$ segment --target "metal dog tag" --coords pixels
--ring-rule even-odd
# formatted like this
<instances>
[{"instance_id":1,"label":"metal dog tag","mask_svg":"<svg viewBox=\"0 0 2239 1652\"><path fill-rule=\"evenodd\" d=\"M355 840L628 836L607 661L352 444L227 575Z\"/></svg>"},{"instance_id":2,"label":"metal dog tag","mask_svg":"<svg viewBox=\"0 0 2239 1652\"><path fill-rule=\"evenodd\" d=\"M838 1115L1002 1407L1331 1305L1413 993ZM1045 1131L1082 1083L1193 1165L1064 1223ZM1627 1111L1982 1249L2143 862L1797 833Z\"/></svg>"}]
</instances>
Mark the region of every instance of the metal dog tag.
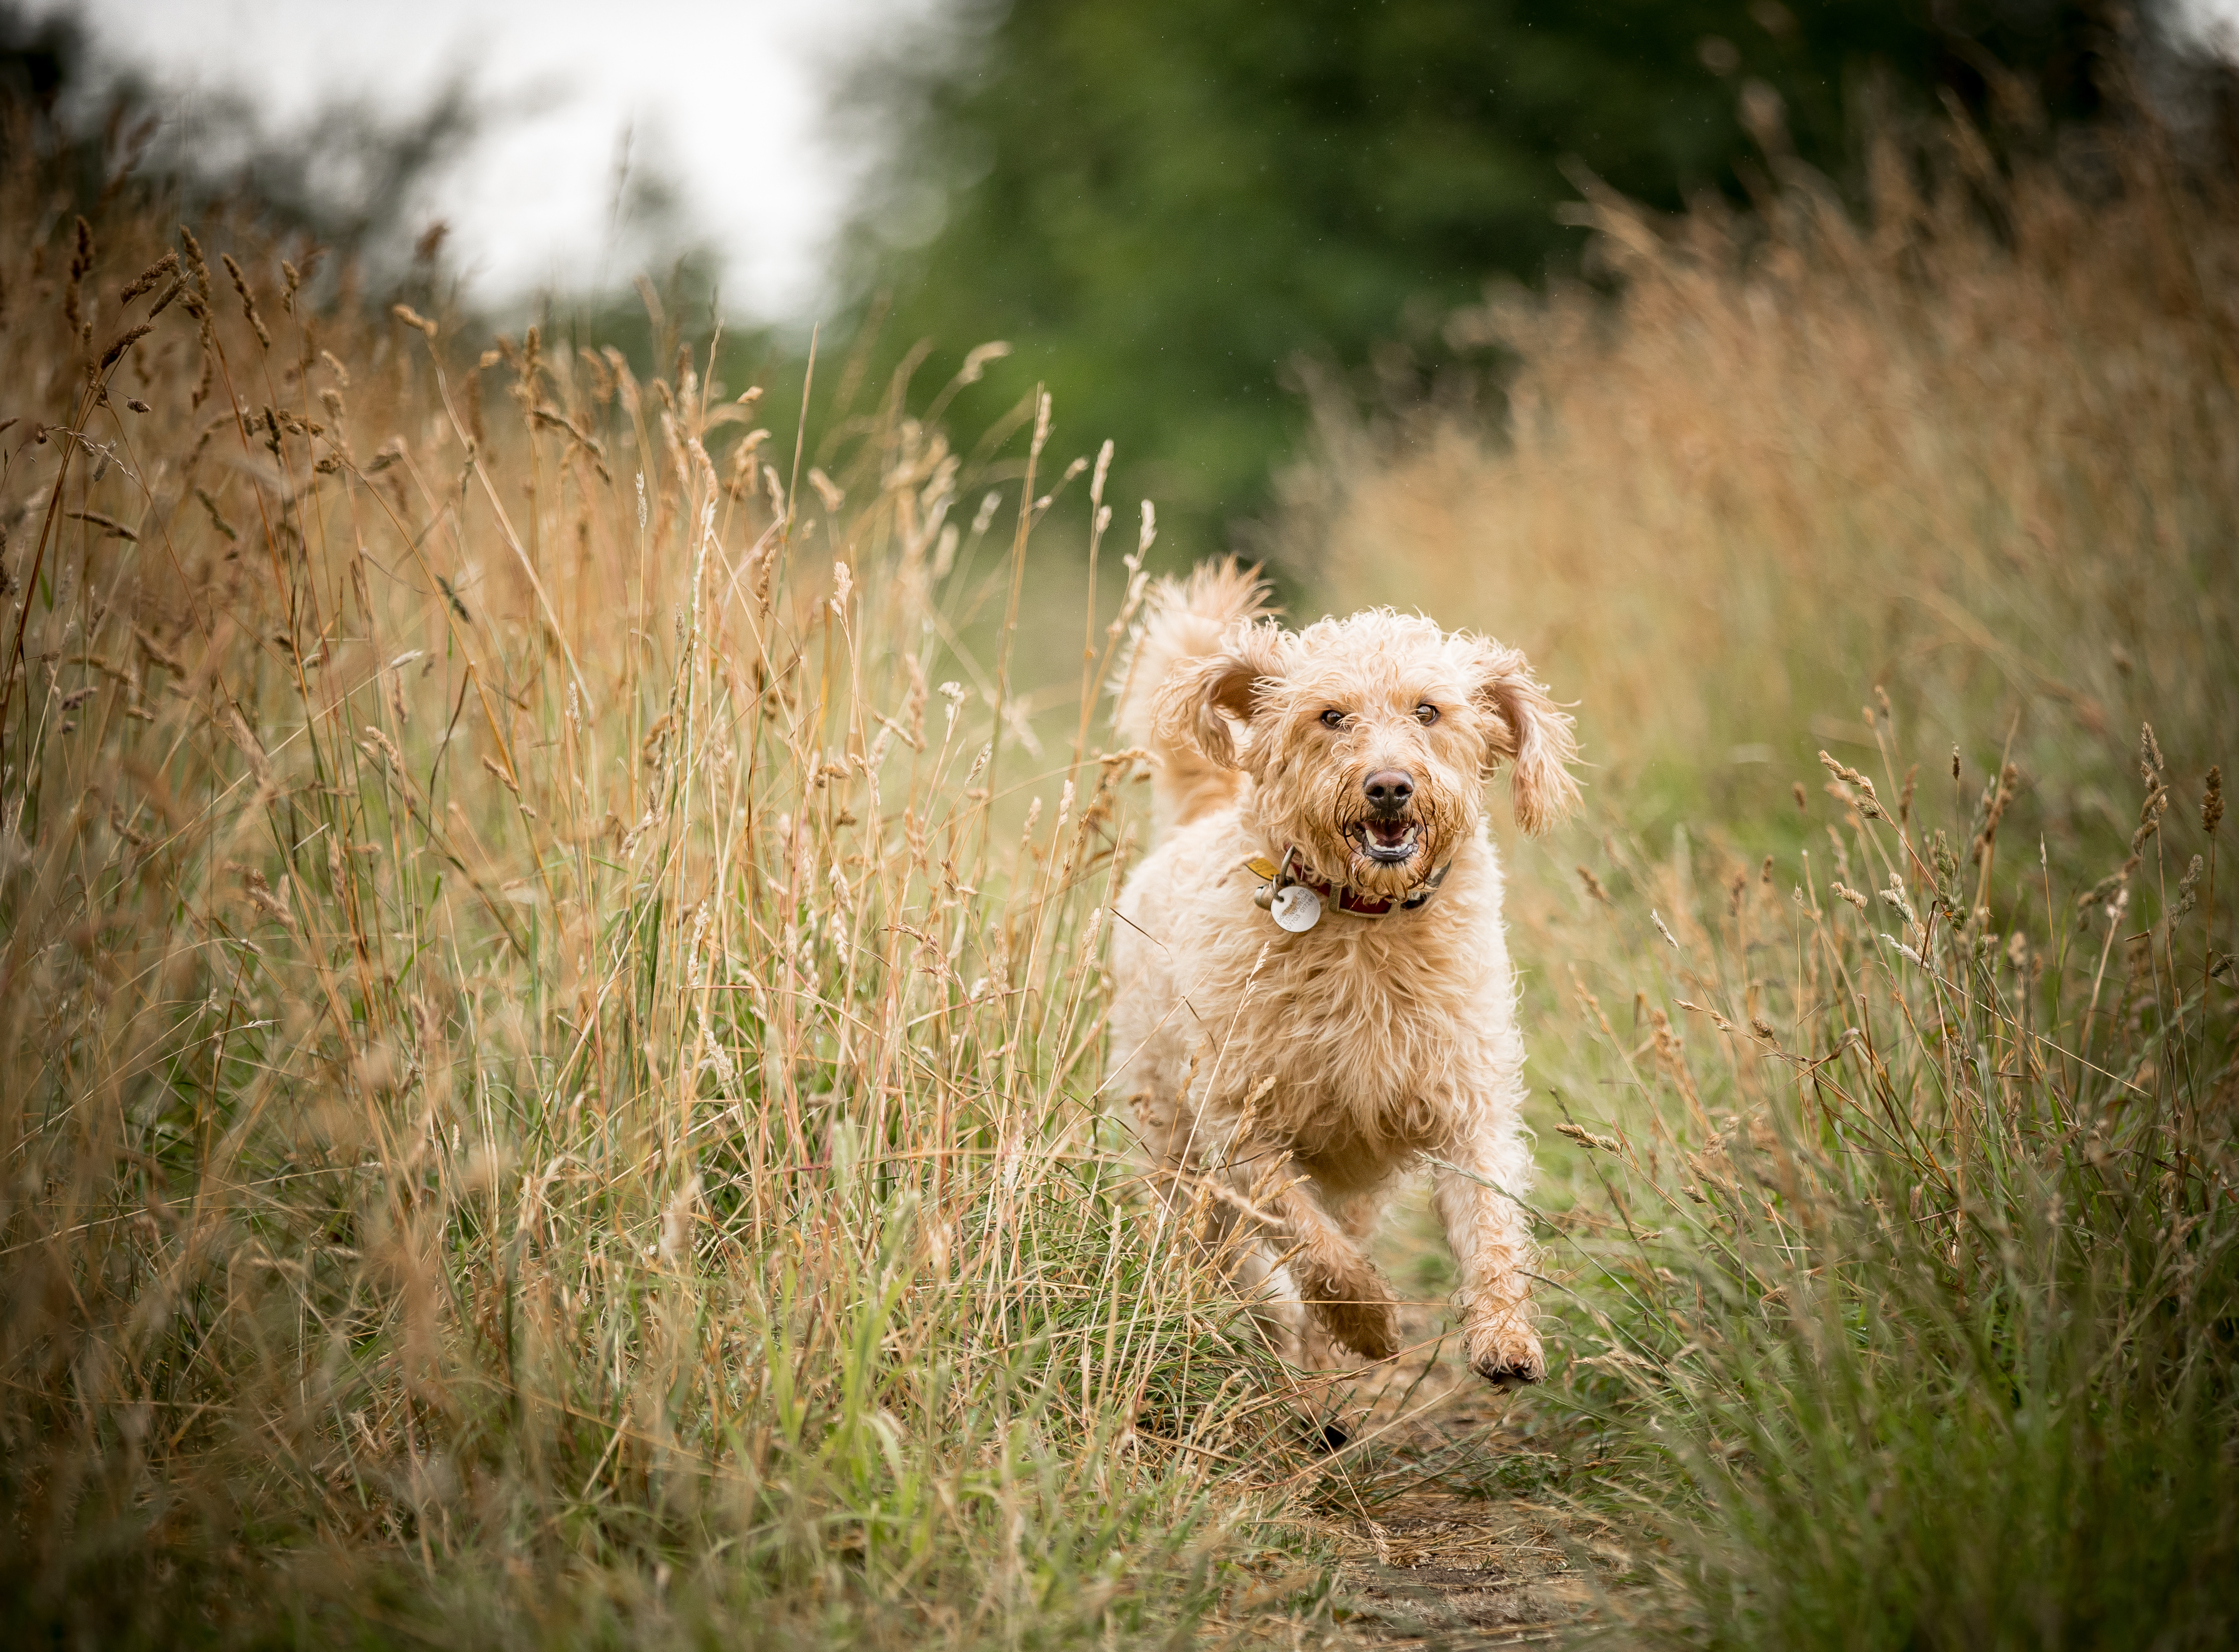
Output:
<instances>
[{"instance_id":1,"label":"metal dog tag","mask_svg":"<svg viewBox=\"0 0 2239 1652\"><path fill-rule=\"evenodd\" d=\"M1273 895L1269 909L1279 926L1290 932L1303 932L1315 926L1323 913L1320 899L1313 890L1302 885L1287 886Z\"/></svg>"}]
</instances>

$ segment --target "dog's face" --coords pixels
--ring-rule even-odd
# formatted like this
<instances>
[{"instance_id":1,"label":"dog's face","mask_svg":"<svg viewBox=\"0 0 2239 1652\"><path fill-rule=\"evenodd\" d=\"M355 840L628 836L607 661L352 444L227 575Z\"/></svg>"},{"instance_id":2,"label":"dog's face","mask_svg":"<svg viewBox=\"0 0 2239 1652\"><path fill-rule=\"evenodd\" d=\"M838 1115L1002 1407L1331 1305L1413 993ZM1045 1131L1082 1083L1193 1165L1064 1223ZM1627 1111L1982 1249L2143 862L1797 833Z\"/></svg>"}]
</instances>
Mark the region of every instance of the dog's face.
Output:
<instances>
[{"instance_id":1,"label":"dog's face","mask_svg":"<svg viewBox=\"0 0 2239 1652\"><path fill-rule=\"evenodd\" d=\"M1466 633L1445 634L1429 620L1373 609L1341 620L1325 620L1292 634L1268 620L1236 627L1221 652L1175 675L1161 699L1160 713L1216 762L1246 769L1254 779L1254 806L1274 849L1295 846L1318 872L1380 895L1403 893L1445 862L1478 828L1485 781L1502 761L1511 762L1514 813L1527 831L1543 831L1575 803L1578 790L1565 765L1577 755L1571 722L1532 677L1523 654Z\"/></svg>"}]
</instances>

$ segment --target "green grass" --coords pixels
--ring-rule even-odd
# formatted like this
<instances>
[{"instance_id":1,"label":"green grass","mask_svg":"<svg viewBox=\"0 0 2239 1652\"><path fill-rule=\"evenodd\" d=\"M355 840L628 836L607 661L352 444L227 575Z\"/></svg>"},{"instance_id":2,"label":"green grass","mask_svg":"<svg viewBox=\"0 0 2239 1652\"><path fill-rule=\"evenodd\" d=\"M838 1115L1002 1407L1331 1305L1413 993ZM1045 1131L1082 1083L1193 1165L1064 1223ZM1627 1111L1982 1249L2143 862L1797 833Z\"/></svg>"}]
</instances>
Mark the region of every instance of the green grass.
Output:
<instances>
[{"instance_id":1,"label":"green grass","mask_svg":"<svg viewBox=\"0 0 2239 1652\"><path fill-rule=\"evenodd\" d=\"M2016 853L2063 801L2021 792L1999 823L1931 807L1902 824L1852 783L1824 858L1653 855L1620 845L1601 873L1610 905L1578 892L1573 917L1601 942L1568 973L1571 1038L1541 1036L1538 1077L1574 1138L1564 1231L1570 1360L1556 1397L1616 1470L1578 1495L1637 1529L1631 1589L1611 1596L1611 1611L1640 1641L1692 1646L2213 1646L2229 1640L2239 1543L2239 1212L2230 916L2207 899L2216 841L2203 830L2201 781L2149 766L2141 843L2106 846L2121 872L2082 892Z\"/></svg>"}]
</instances>

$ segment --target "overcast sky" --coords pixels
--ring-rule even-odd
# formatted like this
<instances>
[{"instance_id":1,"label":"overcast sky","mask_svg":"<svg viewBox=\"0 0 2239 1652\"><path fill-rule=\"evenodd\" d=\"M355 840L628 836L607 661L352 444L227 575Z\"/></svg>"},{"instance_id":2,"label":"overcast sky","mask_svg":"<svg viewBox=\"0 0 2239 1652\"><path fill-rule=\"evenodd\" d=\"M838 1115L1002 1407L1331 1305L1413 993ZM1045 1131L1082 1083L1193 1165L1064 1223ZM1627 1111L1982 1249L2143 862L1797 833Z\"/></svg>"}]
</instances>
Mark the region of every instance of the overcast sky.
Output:
<instances>
[{"instance_id":1,"label":"overcast sky","mask_svg":"<svg viewBox=\"0 0 2239 1652\"><path fill-rule=\"evenodd\" d=\"M870 157L842 139L828 118L835 73L866 48L944 14L946 0L30 0L33 14L73 13L88 26L99 55L157 86L172 116L191 122L198 96L226 92L248 99L268 135L284 137L337 99L362 101L396 119L426 109L445 85L464 72L486 129L432 183L420 216L451 224L450 253L480 300L502 305L548 287L575 289L628 279L643 250L615 235L616 165L626 146L635 175L661 176L681 189L682 216L723 257L725 307L739 317L807 321L827 299L827 252ZM2197 30L2239 29L2239 0L2175 0ZM937 201L892 213L898 239L920 240L938 227Z\"/></svg>"},{"instance_id":2,"label":"overcast sky","mask_svg":"<svg viewBox=\"0 0 2239 1652\"><path fill-rule=\"evenodd\" d=\"M726 309L762 317L807 318L821 298L827 250L865 164L827 121L832 77L868 43L938 14L939 0L33 0L33 15L71 13L89 28L97 56L156 84L169 116L191 121L198 95L245 96L268 134L285 137L337 98L359 101L400 119L423 110L455 76L467 75L487 129L435 180L422 216L450 223L449 251L479 297L500 303L552 285L581 289L600 276L624 281L636 270L604 269L613 247L617 163L626 143L634 171L657 173L680 189L688 221L724 255Z\"/></svg>"}]
</instances>

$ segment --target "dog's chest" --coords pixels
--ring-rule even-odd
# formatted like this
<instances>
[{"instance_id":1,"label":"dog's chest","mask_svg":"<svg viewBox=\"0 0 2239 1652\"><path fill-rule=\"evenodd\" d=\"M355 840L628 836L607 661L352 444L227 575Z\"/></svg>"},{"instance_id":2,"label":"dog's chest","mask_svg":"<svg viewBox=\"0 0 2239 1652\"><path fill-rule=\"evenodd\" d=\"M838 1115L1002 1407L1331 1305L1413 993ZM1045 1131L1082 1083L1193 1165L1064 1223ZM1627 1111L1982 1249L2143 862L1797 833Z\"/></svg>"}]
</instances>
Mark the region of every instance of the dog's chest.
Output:
<instances>
[{"instance_id":1,"label":"dog's chest","mask_svg":"<svg viewBox=\"0 0 2239 1652\"><path fill-rule=\"evenodd\" d=\"M1358 939L1340 933L1333 936L1305 935L1281 945L1263 968L1264 992L1272 1007L1279 1004L1293 1032L1310 1033L1312 1028L1364 1020L1379 1025L1443 1016L1467 995L1469 982L1454 979L1452 960L1441 948L1435 953L1379 936Z\"/></svg>"},{"instance_id":2,"label":"dog's chest","mask_svg":"<svg viewBox=\"0 0 2239 1652\"><path fill-rule=\"evenodd\" d=\"M1506 969L1496 934L1491 948L1455 925L1419 926L1421 932L1307 934L1271 951L1247 1005L1253 1078L1275 1078L1289 1134L1304 1144L1346 1138L1409 1138L1431 1127L1436 1100L1470 1083L1470 1073L1486 1064L1507 995L1488 973Z\"/></svg>"}]
</instances>

